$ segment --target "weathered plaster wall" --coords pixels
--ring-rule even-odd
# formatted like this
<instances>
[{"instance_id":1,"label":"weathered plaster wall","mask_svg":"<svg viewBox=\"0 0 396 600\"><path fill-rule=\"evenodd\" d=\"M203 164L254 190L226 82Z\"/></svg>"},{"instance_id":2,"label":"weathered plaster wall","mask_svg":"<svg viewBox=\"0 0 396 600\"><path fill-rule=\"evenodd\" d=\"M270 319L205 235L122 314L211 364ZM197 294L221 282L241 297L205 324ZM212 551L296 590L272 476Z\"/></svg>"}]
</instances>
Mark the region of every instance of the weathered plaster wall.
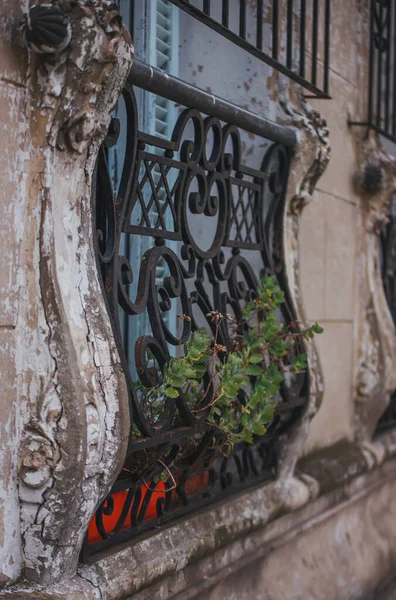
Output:
<instances>
[{"instance_id":1,"label":"weathered plaster wall","mask_svg":"<svg viewBox=\"0 0 396 600\"><path fill-rule=\"evenodd\" d=\"M20 517L17 484L17 459L21 407L17 403L19 382L16 377L17 362L24 359L19 353L16 327L19 313L19 290L23 282L20 266L24 259L20 248L27 233L25 218L24 190L26 177L23 171L26 133L26 56L18 44L14 29L10 26L22 16L18 0L10 0L1 3L0 10L0 131L2 166L0 197L0 238L1 242L0 263L0 435L1 444L0 465L0 586L19 575L21 564Z\"/></svg>"}]
</instances>

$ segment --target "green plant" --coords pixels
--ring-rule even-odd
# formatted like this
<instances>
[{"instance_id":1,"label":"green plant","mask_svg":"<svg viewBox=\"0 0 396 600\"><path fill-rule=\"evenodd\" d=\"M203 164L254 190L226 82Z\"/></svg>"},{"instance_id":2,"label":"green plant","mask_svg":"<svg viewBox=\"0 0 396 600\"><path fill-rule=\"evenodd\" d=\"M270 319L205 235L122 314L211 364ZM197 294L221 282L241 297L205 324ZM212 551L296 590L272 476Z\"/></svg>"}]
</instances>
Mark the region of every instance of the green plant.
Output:
<instances>
[{"instance_id":1,"label":"green plant","mask_svg":"<svg viewBox=\"0 0 396 600\"><path fill-rule=\"evenodd\" d=\"M302 339L309 340L324 331L317 323L301 331L295 322L286 328L277 317L277 312L284 301L284 295L273 276L265 276L260 284L255 299L248 301L242 309L242 318L236 324L231 316L214 311L205 316L212 322L215 331L214 340L206 328L195 330L186 345L184 357L173 357L165 368L161 385L154 388L145 388L141 386L142 402L149 406L153 416L167 398L177 398L182 392L192 411L203 416L208 426L222 432L225 440L223 450L230 453L235 444L241 441L253 443L256 436L263 436L273 418L279 398L280 386L285 377L292 378L307 368L307 356L302 350ZM234 328L232 347L227 348L218 343L219 329L226 318ZM184 315L180 315L180 319L189 319Z\"/></svg>"}]
</instances>

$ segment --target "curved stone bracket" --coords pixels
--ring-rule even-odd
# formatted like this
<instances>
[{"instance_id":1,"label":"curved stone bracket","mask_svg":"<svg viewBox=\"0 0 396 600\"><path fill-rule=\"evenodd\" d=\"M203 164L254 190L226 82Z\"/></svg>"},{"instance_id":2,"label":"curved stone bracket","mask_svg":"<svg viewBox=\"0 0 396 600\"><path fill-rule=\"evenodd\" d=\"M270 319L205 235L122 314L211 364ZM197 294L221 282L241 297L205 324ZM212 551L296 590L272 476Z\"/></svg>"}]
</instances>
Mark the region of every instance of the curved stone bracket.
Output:
<instances>
[{"instance_id":1,"label":"curved stone bracket","mask_svg":"<svg viewBox=\"0 0 396 600\"><path fill-rule=\"evenodd\" d=\"M287 123L293 125L297 128L298 143L291 166L289 178L284 217L284 249L287 280L296 313L296 318L303 326L307 325L301 291L299 268L300 261L299 254L299 236L301 215L303 210L313 199L313 194L318 181L328 165L330 158L329 132L325 120L303 100L300 107L293 106L289 101L282 99L281 104L287 118ZM300 420L288 435L286 444L282 439L282 451L281 476L292 476L296 463L302 452L309 428L309 423L318 410L322 400L324 387L322 371L318 354L314 343L310 342L306 347L310 372L310 385L308 405Z\"/></svg>"},{"instance_id":2,"label":"curved stone bracket","mask_svg":"<svg viewBox=\"0 0 396 600\"><path fill-rule=\"evenodd\" d=\"M369 137L360 149L360 167L355 174L355 184L361 198L360 212L361 236L359 252L356 333L358 344L355 378L355 429L357 441L366 444L370 444L378 421L388 404L392 393L396 387L396 341L395 328L385 295L381 273L379 236L388 219L391 198L396 189L396 161L385 149L376 135Z\"/></svg>"},{"instance_id":3,"label":"curved stone bracket","mask_svg":"<svg viewBox=\"0 0 396 600\"><path fill-rule=\"evenodd\" d=\"M19 456L22 543L25 562L24 577L42 584L49 584L75 575L82 542L91 517L100 501L106 496L124 460L129 429L129 406L126 386L97 272L91 200L91 180L98 149L106 133L116 103L132 64L133 48L129 34L122 25L116 4L108 0L87 2L52 2L62 7L72 27L73 35L67 48L56 54L30 54L30 141L27 159L27 218L29 225L26 242L29 259L23 282L24 295L18 337L20 341L18 375L21 385L21 404L26 406Z\"/></svg>"}]
</instances>

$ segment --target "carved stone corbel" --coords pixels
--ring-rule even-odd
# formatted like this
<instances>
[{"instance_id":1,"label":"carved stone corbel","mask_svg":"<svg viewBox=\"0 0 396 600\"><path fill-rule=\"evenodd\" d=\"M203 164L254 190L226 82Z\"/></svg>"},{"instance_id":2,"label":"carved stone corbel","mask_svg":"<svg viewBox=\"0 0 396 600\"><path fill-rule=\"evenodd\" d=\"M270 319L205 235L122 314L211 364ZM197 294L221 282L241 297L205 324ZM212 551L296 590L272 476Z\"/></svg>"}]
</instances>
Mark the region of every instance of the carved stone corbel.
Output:
<instances>
[{"instance_id":1,"label":"carved stone corbel","mask_svg":"<svg viewBox=\"0 0 396 600\"><path fill-rule=\"evenodd\" d=\"M21 529L25 578L46 586L75 575L82 542L91 517L100 501L106 496L124 460L129 429L128 394L98 276L94 250L94 237L91 198L91 179L99 147L105 135L119 95L132 64L133 48L129 34L122 25L116 4L108 0L41 2L40 4L56 6L63 10L72 32L71 43L60 45L60 52L38 54L30 52L30 93L28 110L30 127L26 159L26 228L25 251L27 266L22 276L23 298L19 326L18 377L20 383L20 408L23 422L19 455L19 484L21 504Z\"/></svg>"},{"instance_id":2,"label":"carved stone corbel","mask_svg":"<svg viewBox=\"0 0 396 600\"><path fill-rule=\"evenodd\" d=\"M295 310L295 316L302 326L308 326L305 314L301 291L299 267L300 263L299 250L299 234L302 210L313 200L313 194L318 181L329 163L331 151L329 143L329 132L324 119L304 101L297 107L282 99L281 104L286 116L285 123L296 127L298 143L291 163L284 216L284 249L287 281ZM316 489L314 482L303 482L293 477L296 462L301 457L304 444L308 434L310 421L319 409L322 400L324 388L322 370L315 343L310 342L306 347L310 372L310 387L308 405L301 418L292 431L287 434L287 443L281 439L280 481L285 480L287 484L285 490L287 498L286 504L293 508L297 504L306 502Z\"/></svg>"},{"instance_id":3,"label":"carved stone corbel","mask_svg":"<svg viewBox=\"0 0 396 600\"><path fill-rule=\"evenodd\" d=\"M370 136L361 148L360 167L355 175L355 182L361 199L360 210L360 242L358 260L357 324L355 333L358 345L355 378L355 426L356 438L361 444L370 446L377 423L388 404L392 393L396 387L396 333L383 288L380 259L380 234L388 219L391 198L396 189L396 161L383 147L377 136Z\"/></svg>"}]
</instances>

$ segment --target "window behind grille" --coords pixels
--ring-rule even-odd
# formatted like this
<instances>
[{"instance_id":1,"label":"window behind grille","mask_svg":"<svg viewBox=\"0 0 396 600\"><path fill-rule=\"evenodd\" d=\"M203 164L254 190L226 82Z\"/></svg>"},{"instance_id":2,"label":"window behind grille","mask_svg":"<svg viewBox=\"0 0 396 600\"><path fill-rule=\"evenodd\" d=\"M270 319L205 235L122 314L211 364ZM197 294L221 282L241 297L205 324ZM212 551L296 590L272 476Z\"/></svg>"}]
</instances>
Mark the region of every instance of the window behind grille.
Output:
<instances>
[{"instance_id":1,"label":"window behind grille","mask_svg":"<svg viewBox=\"0 0 396 600\"><path fill-rule=\"evenodd\" d=\"M161 69L177 77L179 69L179 26L178 9L166 0L147 0L136 2L128 0L120 0L120 10L124 23L130 30L134 41L136 58ZM138 112L142 119L139 127L149 134L166 140L170 138L177 115L177 109L174 102L142 90L137 90ZM150 326L146 312L135 319L132 328L123 314L123 337L127 352L130 370L134 379L136 374L133 350L137 338L150 332ZM126 131L125 123L126 115L121 99L116 111L116 116L120 121L120 139L114 148L109 149L108 159L113 177L113 184L116 193L120 168L123 162L125 143L121 133ZM133 272L138 273L142 255L153 243L152 238L137 236L134 245L131 249L129 236L124 236L123 247L130 260ZM166 314L166 324L172 330L176 330L177 306L174 301L171 308ZM158 194L161 208L163 205L165 190L161 184L158 166L152 172L154 184L160 188ZM159 264L157 268L157 278L160 282L167 274L165 265ZM151 192L149 185L144 191L149 203ZM168 210L164 215L167 227L171 216ZM152 219L158 218L158 212L151 211ZM172 185L171 176L167 182ZM158 153L158 148L152 150ZM167 244L172 248L172 242Z\"/></svg>"}]
</instances>

